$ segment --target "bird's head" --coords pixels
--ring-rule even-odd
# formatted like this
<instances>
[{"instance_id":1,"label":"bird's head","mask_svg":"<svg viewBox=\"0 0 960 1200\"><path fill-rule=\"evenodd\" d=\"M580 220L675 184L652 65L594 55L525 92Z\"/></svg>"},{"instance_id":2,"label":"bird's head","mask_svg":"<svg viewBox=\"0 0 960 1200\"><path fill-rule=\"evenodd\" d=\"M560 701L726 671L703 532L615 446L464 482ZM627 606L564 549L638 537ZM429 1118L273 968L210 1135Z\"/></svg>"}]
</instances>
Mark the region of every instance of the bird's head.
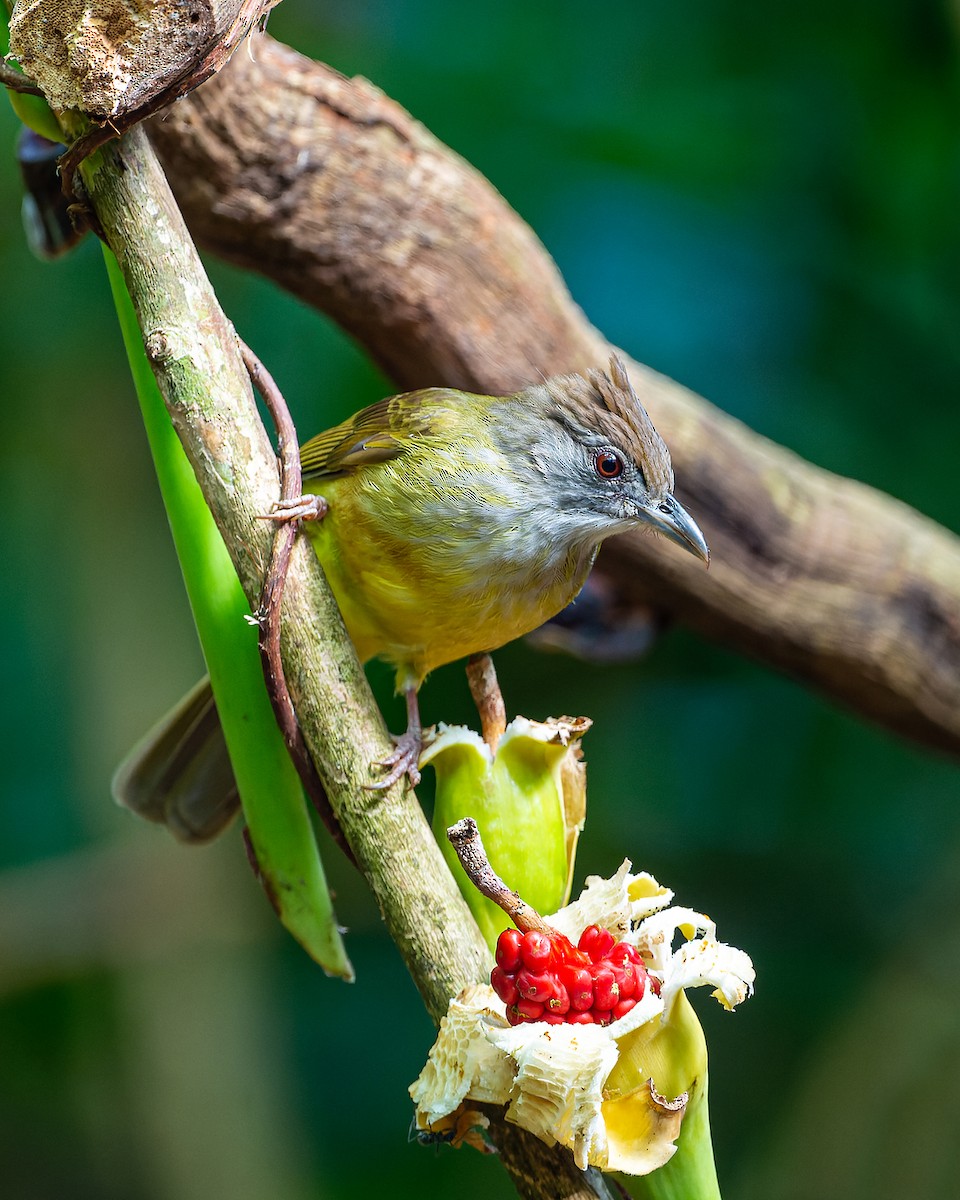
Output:
<instances>
[{"instance_id":1,"label":"bird's head","mask_svg":"<svg viewBox=\"0 0 960 1200\"><path fill-rule=\"evenodd\" d=\"M673 495L674 477L669 451L636 395L620 357L611 357L609 373L594 369L583 375L558 376L520 394L542 418L526 447L532 467L547 480L551 502L563 521L581 524L585 538L599 541L614 533L641 526L654 530L708 563L710 554L700 528Z\"/></svg>"}]
</instances>

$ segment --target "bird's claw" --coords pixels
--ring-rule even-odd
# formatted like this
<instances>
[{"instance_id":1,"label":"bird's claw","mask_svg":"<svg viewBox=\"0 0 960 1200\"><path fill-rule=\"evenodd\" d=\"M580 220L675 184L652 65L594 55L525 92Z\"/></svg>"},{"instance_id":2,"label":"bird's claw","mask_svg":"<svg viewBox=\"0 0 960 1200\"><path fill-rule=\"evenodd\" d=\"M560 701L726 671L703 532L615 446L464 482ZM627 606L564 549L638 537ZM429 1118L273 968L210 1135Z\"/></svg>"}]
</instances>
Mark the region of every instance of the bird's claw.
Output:
<instances>
[{"instance_id":1,"label":"bird's claw","mask_svg":"<svg viewBox=\"0 0 960 1200\"><path fill-rule=\"evenodd\" d=\"M412 786L418 785L422 777L418 764L423 744L423 738L420 731L408 731L401 735L392 735L395 745L394 750L383 760L374 764L388 772L381 780L364 785L367 790L383 790L391 786L406 774Z\"/></svg>"},{"instance_id":2,"label":"bird's claw","mask_svg":"<svg viewBox=\"0 0 960 1200\"><path fill-rule=\"evenodd\" d=\"M321 496L310 494L305 494L296 498L278 501L269 513L260 515L260 519L285 523L298 520L309 521L322 519L329 510L328 502Z\"/></svg>"}]
</instances>

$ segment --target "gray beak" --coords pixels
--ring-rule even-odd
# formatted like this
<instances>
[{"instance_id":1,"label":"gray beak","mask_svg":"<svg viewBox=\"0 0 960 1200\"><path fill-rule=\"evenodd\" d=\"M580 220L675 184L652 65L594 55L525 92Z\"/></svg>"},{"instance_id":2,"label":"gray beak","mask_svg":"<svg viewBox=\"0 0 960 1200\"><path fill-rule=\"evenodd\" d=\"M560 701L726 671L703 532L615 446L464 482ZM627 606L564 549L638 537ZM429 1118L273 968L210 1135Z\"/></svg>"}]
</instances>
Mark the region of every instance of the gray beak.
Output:
<instances>
[{"instance_id":1,"label":"gray beak","mask_svg":"<svg viewBox=\"0 0 960 1200\"><path fill-rule=\"evenodd\" d=\"M702 532L694 520L672 495L668 494L657 504L642 508L642 516L649 525L667 538L690 552L709 565L710 554Z\"/></svg>"}]
</instances>

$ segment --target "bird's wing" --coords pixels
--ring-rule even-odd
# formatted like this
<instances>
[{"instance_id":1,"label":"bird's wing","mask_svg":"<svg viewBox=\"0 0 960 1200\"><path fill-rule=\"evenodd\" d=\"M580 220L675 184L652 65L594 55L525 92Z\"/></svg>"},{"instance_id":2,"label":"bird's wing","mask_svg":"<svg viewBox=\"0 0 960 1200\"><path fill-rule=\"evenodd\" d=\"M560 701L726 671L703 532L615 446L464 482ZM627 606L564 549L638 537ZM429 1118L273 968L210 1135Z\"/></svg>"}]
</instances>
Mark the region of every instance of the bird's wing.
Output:
<instances>
[{"instance_id":1,"label":"bird's wing","mask_svg":"<svg viewBox=\"0 0 960 1200\"><path fill-rule=\"evenodd\" d=\"M447 389L424 389L382 400L358 413L339 425L317 435L302 446L300 452L302 473L305 478L330 477L361 467L390 460L403 454L411 437L429 430L439 413L455 394Z\"/></svg>"}]
</instances>

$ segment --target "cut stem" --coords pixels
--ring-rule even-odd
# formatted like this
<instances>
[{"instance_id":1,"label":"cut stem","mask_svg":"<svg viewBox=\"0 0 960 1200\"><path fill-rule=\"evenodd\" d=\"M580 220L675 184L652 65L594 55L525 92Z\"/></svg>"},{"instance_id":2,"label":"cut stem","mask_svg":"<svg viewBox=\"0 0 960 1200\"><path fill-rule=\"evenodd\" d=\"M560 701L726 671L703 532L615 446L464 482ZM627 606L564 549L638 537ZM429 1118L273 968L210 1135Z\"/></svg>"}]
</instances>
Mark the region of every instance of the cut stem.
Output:
<instances>
[{"instance_id":1,"label":"cut stem","mask_svg":"<svg viewBox=\"0 0 960 1200\"><path fill-rule=\"evenodd\" d=\"M510 889L493 869L486 855L476 821L470 817L466 817L447 829L447 837L453 847L466 874L478 891L499 906L522 933L533 931L555 936L556 932L540 915L515 892Z\"/></svg>"}]
</instances>

